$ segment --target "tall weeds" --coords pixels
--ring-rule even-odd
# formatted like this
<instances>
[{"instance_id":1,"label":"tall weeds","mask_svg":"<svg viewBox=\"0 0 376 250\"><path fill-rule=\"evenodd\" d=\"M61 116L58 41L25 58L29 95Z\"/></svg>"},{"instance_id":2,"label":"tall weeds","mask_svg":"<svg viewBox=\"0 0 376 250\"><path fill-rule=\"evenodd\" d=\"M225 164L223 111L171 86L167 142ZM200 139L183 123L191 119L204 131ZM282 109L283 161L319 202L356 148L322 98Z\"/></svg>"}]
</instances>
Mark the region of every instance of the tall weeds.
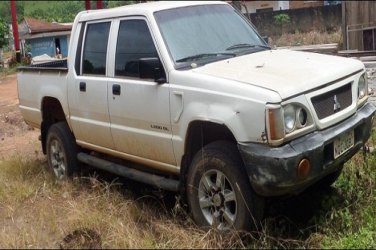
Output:
<instances>
[{"instance_id":1,"label":"tall weeds","mask_svg":"<svg viewBox=\"0 0 376 250\"><path fill-rule=\"evenodd\" d=\"M326 44L337 43L341 48L342 42L342 32L340 28L339 30L331 33L321 32L317 31L313 31L306 33L295 32L294 34L285 33L280 36L274 36L269 38L269 42L271 46L275 46L279 47L284 46L296 46L305 45L322 44Z\"/></svg>"},{"instance_id":2,"label":"tall weeds","mask_svg":"<svg viewBox=\"0 0 376 250\"><path fill-rule=\"evenodd\" d=\"M267 200L266 217L259 232L240 233L236 232L219 233L213 230L206 232L196 227L185 209L175 199L176 194L168 193L146 186L89 169L84 177L77 177L69 181L56 182L48 170L45 159L23 159L19 157L0 162L0 248L183 248L376 248L376 154L359 152L344 168L343 172L332 188L322 189L312 188L300 196L295 197ZM375 132L369 142L371 148L376 137Z\"/></svg>"}]
</instances>

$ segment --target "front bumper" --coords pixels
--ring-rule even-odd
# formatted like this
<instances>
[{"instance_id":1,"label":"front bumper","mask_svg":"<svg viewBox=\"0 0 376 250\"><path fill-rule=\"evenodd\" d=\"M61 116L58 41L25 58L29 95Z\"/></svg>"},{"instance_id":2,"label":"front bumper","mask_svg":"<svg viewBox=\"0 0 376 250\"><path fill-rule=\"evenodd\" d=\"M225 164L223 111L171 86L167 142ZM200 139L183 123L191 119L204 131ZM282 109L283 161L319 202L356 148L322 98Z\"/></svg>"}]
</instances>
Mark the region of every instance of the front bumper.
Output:
<instances>
[{"instance_id":1,"label":"front bumper","mask_svg":"<svg viewBox=\"0 0 376 250\"><path fill-rule=\"evenodd\" d=\"M265 196L273 196L289 194L296 194L301 192L314 183L331 173L341 168L342 164L349 160L364 144L368 139L371 133L373 117L376 109L374 105L367 103L354 114L353 116L334 126L324 130L311 133L294 140L280 147L269 147L271 146L252 143L239 143L238 146L240 152L248 175L253 188L259 194ZM354 130L354 146L334 160L333 145L333 141L344 132ZM308 176L304 180L298 178L297 171L298 163L304 158L308 159L311 164L311 170Z\"/></svg>"}]
</instances>

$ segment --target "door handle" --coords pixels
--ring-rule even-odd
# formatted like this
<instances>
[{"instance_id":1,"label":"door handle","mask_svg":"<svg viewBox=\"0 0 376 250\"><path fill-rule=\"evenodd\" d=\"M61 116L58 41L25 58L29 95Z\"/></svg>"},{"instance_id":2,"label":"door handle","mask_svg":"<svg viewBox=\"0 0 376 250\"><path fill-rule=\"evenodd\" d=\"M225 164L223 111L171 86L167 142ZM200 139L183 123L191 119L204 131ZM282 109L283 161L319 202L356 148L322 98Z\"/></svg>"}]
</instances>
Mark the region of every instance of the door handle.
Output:
<instances>
[{"instance_id":1,"label":"door handle","mask_svg":"<svg viewBox=\"0 0 376 250\"><path fill-rule=\"evenodd\" d=\"M114 84L112 87L112 91L113 95L120 95L121 93L121 86L118 84Z\"/></svg>"},{"instance_id":2,"label":"door handle","mask_svg":"<svg viewBox=\"0 0 376 250\"><path fill-rule=\"evenodd\" d=\"M86 92L86 82L80 82L79 87L80 91L82 92Z\"/></svg>"}]
</instances>

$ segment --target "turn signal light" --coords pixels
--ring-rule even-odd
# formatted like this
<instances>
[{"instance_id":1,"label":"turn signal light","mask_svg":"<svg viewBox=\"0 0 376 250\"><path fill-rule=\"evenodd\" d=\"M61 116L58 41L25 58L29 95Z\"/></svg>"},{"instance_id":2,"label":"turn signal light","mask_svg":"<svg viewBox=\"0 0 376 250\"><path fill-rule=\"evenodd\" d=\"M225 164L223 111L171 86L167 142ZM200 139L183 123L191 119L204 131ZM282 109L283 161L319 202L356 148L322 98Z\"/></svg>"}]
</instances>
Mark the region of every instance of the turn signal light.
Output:
<instances>
[{"instance_id":1,"label":"turn signal light","mask_svg":"<svg viewBox=\"0 0 376 250\"><path fill-rule=\"evenodd\" d=\"M297 170L297 174L299 179L304 179L309 175L311 168L309 160L305 159L302 159L299 164Z\"/></svg>"}]
</instances>

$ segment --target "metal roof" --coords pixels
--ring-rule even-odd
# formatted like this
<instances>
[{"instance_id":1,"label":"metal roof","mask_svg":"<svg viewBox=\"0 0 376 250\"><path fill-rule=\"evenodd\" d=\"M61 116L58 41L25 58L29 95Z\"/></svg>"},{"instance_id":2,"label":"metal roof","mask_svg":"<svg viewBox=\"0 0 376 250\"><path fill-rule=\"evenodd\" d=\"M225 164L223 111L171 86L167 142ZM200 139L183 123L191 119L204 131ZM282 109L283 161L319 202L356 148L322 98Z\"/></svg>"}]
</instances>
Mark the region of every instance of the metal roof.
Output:
<instances>
[{"instance_id":1,"label":"metal roof","mask_svg":"<svg viewBox=\"0 0 376 250\"><path fill-rule=\"evenodd\" d=\"M28 29L28 33L31 34L35 34L48 32L65 31L69 31L72 29L72 25L64 25L56 23L51 23L36 19L28 17L25 17L24 19Z\"/></svg>"}]
</instances>

